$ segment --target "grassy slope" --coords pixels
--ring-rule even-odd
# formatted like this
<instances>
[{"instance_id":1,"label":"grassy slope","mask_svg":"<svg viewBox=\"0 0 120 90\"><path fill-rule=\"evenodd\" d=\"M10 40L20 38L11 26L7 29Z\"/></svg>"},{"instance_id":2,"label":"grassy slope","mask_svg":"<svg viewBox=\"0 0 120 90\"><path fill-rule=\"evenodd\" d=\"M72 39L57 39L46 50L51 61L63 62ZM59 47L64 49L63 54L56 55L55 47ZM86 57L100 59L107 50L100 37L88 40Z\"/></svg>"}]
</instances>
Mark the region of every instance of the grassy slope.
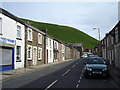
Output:
<instances>
[{"instance_id":1,"label":"grassy slope","mask_svg":"<svg viewBox=\"0 0 120 90\"><path fill-rule=\"evenodd\" d=\"M29 21L29 24L39 29L43 29L47 28L48 31L47 32L48 34L64 42L69 43L82 43L85 49L86 48L93 48L98 42L98 40L97 40L81 31L77 29L71 27L59 25L46 23L38 22L29 20ZM28 21L28 20L24 19L21 20L27 21Z\"/></svg>"}]
</instances>

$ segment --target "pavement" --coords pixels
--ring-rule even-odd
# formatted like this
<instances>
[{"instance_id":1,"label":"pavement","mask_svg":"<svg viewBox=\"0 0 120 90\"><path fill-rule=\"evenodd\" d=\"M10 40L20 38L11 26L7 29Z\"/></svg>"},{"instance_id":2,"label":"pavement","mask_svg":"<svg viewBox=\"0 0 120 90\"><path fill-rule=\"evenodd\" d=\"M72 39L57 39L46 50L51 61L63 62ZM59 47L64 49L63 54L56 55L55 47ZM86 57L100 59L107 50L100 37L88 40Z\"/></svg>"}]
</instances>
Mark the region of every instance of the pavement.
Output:
<instances>
[{"instance_id":1,"label":"pavement","mask_svg":"<svg viewBox=\"0 0 120 90\"><path fill-rule=\"evenodd\" d=\"M110 66L110 74L113 80L117 83L118 83L119 87L120 85L120 70L114 67L115 66Z\"/></svg>"},{"instance_id":2,"label":"pavement","mask_svg":"<svg viewBox=\"0 0 120 90\"><path fill-rule=\"evenodd\" d=\"M68 59L70 60L66 60L55 62L50 63L46 64L44 64L33 66L28 67L30 68L24 68L9 70L1 72L0 73L0 82L3 81L4 81L8 80L17 76L24 75L24 74L33 72L47 67L50 66L64 62L66 62L74 59Z\"/></svg>"}]
</instances>

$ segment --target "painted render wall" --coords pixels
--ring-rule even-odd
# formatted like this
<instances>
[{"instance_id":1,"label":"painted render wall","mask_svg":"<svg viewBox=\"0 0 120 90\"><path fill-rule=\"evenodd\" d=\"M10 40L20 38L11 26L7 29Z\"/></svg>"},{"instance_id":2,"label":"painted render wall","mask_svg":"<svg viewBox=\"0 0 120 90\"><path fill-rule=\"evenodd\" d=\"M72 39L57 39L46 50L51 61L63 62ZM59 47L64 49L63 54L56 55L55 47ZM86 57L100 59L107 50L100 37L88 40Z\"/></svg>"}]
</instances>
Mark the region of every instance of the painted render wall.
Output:
<instances>
[{"instance_id":1,"label":"painted render wall","mask_svg":"<svg viewBox=\"0 0 120 90\"><path fill-rule=\"evenodd\" d=\"M24 39L24 28L25 30L24 26L25 25L23 25L8 17L0 13L0 17L2 18L2 31L3 35L0 36L1 37L7 38L13 40L17 41L16 42L14 52L14 69L21 68L25 67L24 66L24 42L25 44ZM22 49L21 54L21 62L16 62L16 45L22 46L21 47L21 51ZM18 40L16 39L17 35L17 25L20 25L21 27L21 36L22 34L21 40Z\"/></svg>"},{"instance_id":2,"label":"painted render wall","mask_svg":"<svg viewBox=\"0 0 120 90\"><path fill-rule=\"evenodd\" d=\"M15 65L15 69L22 68L24 67L24 61L25 55L24 57L25 53L24 55L25 49L25 26L21 24L18 22L15 24L21 26L21 40L16 39L16 43L15 52L15 62L14 60ZM21 46L21 62L16 62L16 48L17 46ZM16 35L17 33L17 27L15 31L16 31Z\"/></svg>"},{"instance_id":3,"label":"painted render wall","mask_svg":"<svg viewBox=\"0 0 120 90\"><path fill-rule=\"evenodd\" d=\"M54 62L53 61L53 39L52 39L48 37L47 36L47 40L46 43L47 41L46 50L48 50L48 63ZM51 45L50 46L50 44L51 44Z\"/></svg>"}]
</instances>

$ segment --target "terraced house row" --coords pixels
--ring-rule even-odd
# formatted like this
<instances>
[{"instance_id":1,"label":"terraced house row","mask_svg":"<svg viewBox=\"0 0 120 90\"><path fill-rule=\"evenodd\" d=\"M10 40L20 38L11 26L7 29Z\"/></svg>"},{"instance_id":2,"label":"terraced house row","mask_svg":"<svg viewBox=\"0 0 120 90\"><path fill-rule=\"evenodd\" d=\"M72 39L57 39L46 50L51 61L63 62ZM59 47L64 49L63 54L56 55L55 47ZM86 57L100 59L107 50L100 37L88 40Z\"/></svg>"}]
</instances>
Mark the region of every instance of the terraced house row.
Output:
<instances>
[{"instance_id":1,"label":"terraced house row","mask_svg":"<svg viewBox=\"0 0 120 90\"><path fill-rule=\"evenodd\" d=\"M110 64L111 65L119 69L120 69L120 21L119 21L110 32L106 34L106 35L101 41L98 46L98 54L106 59L108 59Z\"/></svg>"},{"instance_id":2,"label":"terraced house row","mask_svg":"<svg viewBox=\"0 0 120 90\"><path fill-rule=\"evenodd\" d=\"M101 41L98 45L97 48L98 52L98 56L99 55L103 57L108 60L111 68L111 75L114 80L119 84L120 84L120 21L119 21L110 32L106 34L106 35Z\"/></svg>"},{"instance_id":3,"label":"terraced house row","mask_svg":"<svg viewBox=\"0 0 120 90\"><path fill-rule=\"evenodd\" d=\"M55 62L57 61L71 59L78 58L80 57L80 53L75 47L56 39L50 36L46 33L47 29L47 28L44 30L40 30L34 27L23 21L17 17L13 15L7 11L1 8L0 9L0 61L0 71L22 68L28 67L33 65L37 65L49 63Z\"/></svg>"}]
</instances>

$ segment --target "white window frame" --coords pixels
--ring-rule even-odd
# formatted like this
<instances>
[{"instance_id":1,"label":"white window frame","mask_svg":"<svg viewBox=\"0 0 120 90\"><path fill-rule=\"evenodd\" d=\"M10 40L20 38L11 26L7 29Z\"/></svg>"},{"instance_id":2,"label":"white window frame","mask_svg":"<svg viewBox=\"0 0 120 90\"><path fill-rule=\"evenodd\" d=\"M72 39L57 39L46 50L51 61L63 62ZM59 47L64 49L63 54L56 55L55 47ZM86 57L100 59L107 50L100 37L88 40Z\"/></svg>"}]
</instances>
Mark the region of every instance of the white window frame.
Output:
<instances>
[{"instance_id":1,"label":"white window frame","mask_svg":"<svg viewBox=\"0 0 120 90\"><path fill-rule=\"evenodd\" d=\"M16 46L16 61L21 61L21 46ZM18 49L18 47L20 48ZM19 59L17 59L18 57ZM18 50L20 50L18 51ZM18 54L19 54L19 55Z\"/></svg>"},{"instance_id":2,"label":"white window frame","mask_svg":"<svg viewBox=\"0 0 120 90\"><path fill-rule=\"evenodd\" d=\"M32 36L33 34L32 29L28 28L28 37L28 41L32 41ZM31 31L31 38L30 36L30 32L29 31Z\"/></svg>"},{"instance_id":3,"label":"white window frame","mask_svg":"<svg viewBox=\"0 0 120 90\"><path fill-rule=\"evenodd\" d=\"M2 34L2 18L0 16L0 34Z\"/></svg>"},{"instance_id":4,"label":"white window frame","mask_svg":"<svg viewBox=\"0 0 120 90\"><path fill-rule=\"evenodd\" d=\"M21 26L19 25L17 25L17 38L21 39ZM18 31L20 35L18 37Z\"/></svg>"},{"instance_id":5,"label":"white window frame","mask_svg":"<svg viewBox=\"0 0 120 90\"><path fill-rule=\"evenodd\" d=\"M38 43L41 44L42 44L42 36L39 32L38 34Z\"/></svg>"},{"instance_id":6,"label":"white window frame","mask_svg":"<svg viewBox=\"0 0 120 90\"><path fill-rule=\"evenodd\" d=\"M50 50L50 59L52 59L52 50Z\"/></svg>"},{"instance_id":7,"label":"white window frame","mask_svg":"<svg viewBox=\"0 0 120 90\"><path fill-rule=\"evenodd\" d=\"M50 49L52 46L51 41L53 40L49 39L49 41Z\"/></svg>"},{"instance_id":8,"label":"white window frame","mask_svg":"<svg viewBox=\"0 0 120 90\"><path fill-rule=\"evenodd\" d=\"M27 58L28 60L32 60L32 47L33 46L29 45L27 47ZM30 53L30 57L28 57L29 51L29 46L31 48Z\"/></svg>"},{"instance_id":9,"label":"white window frame","mask_svg":"<svg viewBox=\"0 0 120 90\"><path fill-rule=\"evenodd\" d=\"M39 47L38 50L38 60L41 60L42 58L42 48ZM39 58L39 54L40 52L40 56Z\"/></svg>"}]
</instances>

